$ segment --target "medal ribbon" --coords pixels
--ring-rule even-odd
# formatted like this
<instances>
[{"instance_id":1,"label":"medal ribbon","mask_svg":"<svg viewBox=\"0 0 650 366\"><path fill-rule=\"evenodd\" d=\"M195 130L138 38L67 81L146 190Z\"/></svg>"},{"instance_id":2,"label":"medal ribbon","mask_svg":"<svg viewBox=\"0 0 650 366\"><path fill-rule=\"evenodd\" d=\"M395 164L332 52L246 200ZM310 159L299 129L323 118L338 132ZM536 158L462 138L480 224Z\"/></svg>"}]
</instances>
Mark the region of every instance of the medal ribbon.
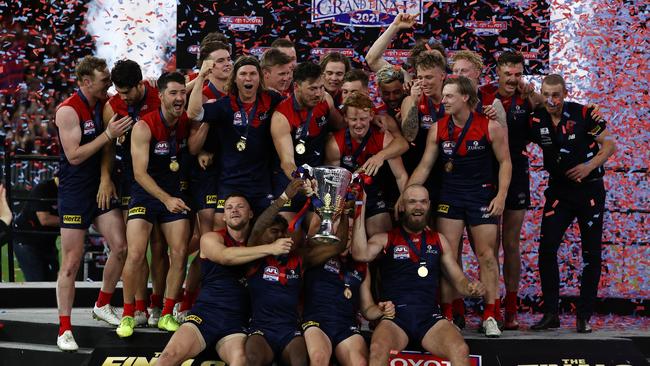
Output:
<instances>
[{"instance_id":1,"label":"medal ribbon","mask_svg":"<svg viewBox=\"0 0 650 366\"><path fill-rule=\"evenodd\" d=\"M239 111L241 115L242 121L245 127L245 131L243 135L239 132L237 127L233 126L237 132L242 140L246 140L248 135L250 125L254 119L257 111L258 103L258 99L256 98L255 102L251 110L250 114L247 115L243 105L243 103L239 97L237 97L237 104L239 108Z\"/></svg>"},{"instance_id":2,"label":"medal ribbon","mask_svg":"<svg viewBox=\"0 0 650 366\"><path fill-rule=\"evenodd\" d=\"M145 87L145 92L141 100L135 105L127 105L128 115L135 121L139 120L138 119L140 110L144 104L146 100L147 94L149 89Z\"/></svg>"},{"instance_id":3,"label":"medal ribbon","mask_svg":"<svg viewBox=\"0 0 650 366\"><path fill-rule=\"evenodd\" d=\"M418 257L416 261L425 262L425 261L422 257L422 250L424 246L425 244L426 246L426 230L423 230L421 234L420 250L417 249L417 247L408 234L401 226L400 229L402 236L415 255Z\"/></svg>"},{"instance_id":4,"label":"medal ribbon","mask_svg":"<svg viewBox=\"0 0 650 366\"><path fill-rule=\"evenodd\" d=\"M160 118L164 126L165 126L169 133L168 137L168 141L170 146L170 158L172 162L177 161L177 156L178 150L177 152L176 129L176 125L172 127L168 125L167 121L165 119L161 107L159 111Z\"/></svg>"},{"instance_id":5,"label":"medal ribbon","mask_svg":"<svg viewBox=\"0 0 650 366\"><path fill-rule=\"evenodd\" d=\"M367 132L362 141L358 147L353 153L351 157L351 162L352 166L350 167L353 171L357 169L358 163L357 165L357 160L360 155L364 150L372 134L370 127ZM350 132L348 127L345 131L345 142L347 151L353 151L352 141Z\"/></svg>"},{"instance_id":6,"label":"medal ribbon","mask_svg":"<svg viewBox=\"0 0 650 366\"><path fill-rule=\"evenodd\" d=\"M208 87L217 99L218 99L224 95L224 94L219 91L213 83L209 81L208 83Z\"/></svg>"},{"instance_id":7,"label":"medal ribbon","mask_svg":"<svg viewBox=\"0 0 650 366\"><path fill-rule=\"evenodd\" d=\"M462 142L466 135L472 122L473 118L473 113L470 112L468 119L463 127L458 139L455 144L455 145L451 154L450 160L454 159L460 147ZM453 140L453 133L455 125L453 121L453 117L450 116L448 123L448 136L449 140Z\"/></svg>"},{"instance_id":8,"label":"medal ribbon","mask_svg":"<svg viewBox=\"0 0 650 366\"><path fill-rule=\"evenodd\" d=\"M444 115L445 111L444 109L444 105L441 103L438 111L435 109L432 101L431 98L425 96L425 97L427 101L427 105L429 110L429 114L431 118L431 123L433 123L437 121L438 120L438 116L440 116Z\"/></svg>"},{"instance_id":9,"label":"medal ribbon","mask_svg":"<svg viewBox=\"0 0 650 366\"><path fill-rule=\"evenodd\" d=\"M300 130L300 135L296 134L295 138L302 141L304 143L308 135L309 131L309 127L313 112L313 109L308 109L306 120L302 121L301 122L299 130ZM292 94L293 108L298 114L300 117L300 107L294 94Z\"/></svg>"},{"instance_id":10,"label":"medal ribbon","mask_svg":"<svg viewBox=\"0 0 650 366\"><path fill-rule=\"evenodd\" d=\"M101 108L101 104L98 100L95 104L94 109L92 116L93 120L93 124L95 129L95 137L99 133L103 132L103 128ZM88 100L85 96L81 91L82 90L77 90L77 93L79 96L89 109L91 109Z\"/></svg>"}]
</instances>

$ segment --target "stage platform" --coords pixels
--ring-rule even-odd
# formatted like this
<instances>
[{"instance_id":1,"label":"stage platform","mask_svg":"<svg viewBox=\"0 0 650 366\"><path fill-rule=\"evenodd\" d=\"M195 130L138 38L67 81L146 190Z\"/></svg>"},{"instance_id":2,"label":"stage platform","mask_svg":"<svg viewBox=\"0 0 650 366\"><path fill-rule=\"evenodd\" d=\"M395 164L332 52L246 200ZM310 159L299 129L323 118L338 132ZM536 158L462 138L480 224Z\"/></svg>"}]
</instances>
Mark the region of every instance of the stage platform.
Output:
<instances>
[{"instance_id":1,"label":"stage platform","mask_svg":"<svg viewBox=\"0 0 650 366\"><path fill-rule=\"evenodd\" d=\"M480 365L647 365L650 357L650 331L647 317L617 317L598 315L592 321L596 330L590 334L579 334L574 331L574 316L562 315L562 329L555 331L533 332L526 329L539 317L521 314L524 331L505 331L500 339L488 339L477 332L478 317L467 317L470 323L463 333L470 347L470 353L480 357ZM125 340L119 339L114 332L114 327L91 318L91 308L78 308L73 310L72 321L76 340L81 348L77 353L60 353L55 344L58 320L56 308L23 308L19 309L0 309L0 365L46 365L50 366L65 365L150 365L158 352L162 350L171 335L154 329L137 329L133 337ZM206 353L187 365L221 365L210 361L215 359L214 354ZM392 361L391 365L427 366L436 365L435 361L422 362L400 359Z\"/></svg>"}]
</instances>

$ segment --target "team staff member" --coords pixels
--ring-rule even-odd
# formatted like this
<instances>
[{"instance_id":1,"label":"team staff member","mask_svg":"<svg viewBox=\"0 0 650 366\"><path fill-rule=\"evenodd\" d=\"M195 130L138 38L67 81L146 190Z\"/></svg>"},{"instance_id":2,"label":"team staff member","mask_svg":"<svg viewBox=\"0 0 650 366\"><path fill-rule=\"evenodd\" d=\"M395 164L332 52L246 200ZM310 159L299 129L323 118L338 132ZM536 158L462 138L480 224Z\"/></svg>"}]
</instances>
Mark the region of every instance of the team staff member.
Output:
<instances>
[{"instance_id":1,"label":"team staff member","mask_svg":"<svg viewBox=\"0 0 650 366\"><path fill-rule=\"evenodd\" d=\"M179 326L172 314L175 300L178 296L185 274L186 251L190 233L188 214L190 209L181 197L180 164L184 159L190 122L185 113L186 91L184 78L179 72L165 73L159 78L157 84L162 105L159 109L148 114L135 124L132 132L131 151L135 181L132 187L132 196L129 208L127 228L127 236L129 250L123 274L124 313L120 325L115 331L121 338L132 335L135 322L133 317L135 292L142 281L140 267L146 259L146 248L153 225L158 223L170 249L170 263L166 281L165 297L161 317L158 323L158 328L169 331L176 331Z\"/></svg>"},{"instance_id":2,"label":"team staff member","mask_svg":"<svg viewBox=\"0 0 650 366\"><path fill-rule=\"evenodd\" d=\"M559 327L558 311L559 291L559 273L557 261L557 251L568 226L577 218L581 235L583 266L576 323L577 331L581 333L591 332L589 320L593 312L601 271L601 255L602 233L605 199L605 190L603 182L604 164L616 150L615 140L606 128L605 122L592 116L590 108L574 102L564 102L567 93L565 81L560 75L552 74L543 79L542 94L546 101L543 108L537 108L531 118L530 131L531 140L542 148L544 167L549 173L548 187L545 192L545 204L541 227L539 254L539 265L544 305L544 317L530 329L537 330Z\"/></svg>"},{"instance_id":3,"label":"team staff member","mask_svg":"<svg viewBox=\"0 0 650 366\"><path fill-rule=\"evenodd\" d=\"M186 320L172 337L157 361L157 366L176 365L197 355L207 347L215 347L220 359L231 366L246 365L244 347L249 316L249 303L248 294L243 280L245 273L245 264L268 255L286 255L291 249L291 239L281 237L277 238L272 234L282 229L277 224L269 226L260 237L262 245L246 247L251 228L253 212L245 197L234 194L225 199L224 211L225 229L203 235L201 239L201 268L203 280L200 295ZM297 181L287 187L286 196L291 197L296 194L301 182Z\"/></svg>"},{"instance_id":4,"label":"team staff member","mask_svg":"<svg viewBox=\"0 0 650 366\"><path fill-rule=\"evenodd\" d=\"M443 103L448 114L432 126L427 141L427 146L421 161L411 177L408 184L423 184L429 175L434 164L439 155L443 170L436 225L439 231L453 244L450 249L455 259L458 253L458 245L466 225L475 243L475 251L478 258L481 280L486 286L485 307L483 318L483 326L488 337L497 337L501 334L495 319L495 303L498 287L498 272L495 252L498 216L502 214L511 171L511 166L505 132L499 123L473 111L478 100L474 84L467 78L460 76L446 80L443 92ZM454 293L447 282L443 281L442 301L444 316L451 320L451 301L454 297ZM494 172L494 155L499 165L498 191L494 192L497 181Z\"/></svg>"},{"instance_id":5,"label":"team staff member","mask_svg":"<svg viewBox=\"0 0 650 366\"><path fill-rule=\"evenodd\" d=\"M298 65L294 71L294 90L292 96L286 99L279 104L271 120L271 133L274 145L279 159L274 163L272 175L273 179L273 189L277 197L284 190L297 167L306 164L314 167L323 165L325 154L325 144L329 132L343 128L345 123L329 94L324 91L324 85L320 67L312 62L305 62ZM307 198L300 194L291 200L283 210L284 217L291 220L302 207ZM308 216L306 222L310 222Z\"/></svg>"},{"instance_id":6,"label":"team staff member","mask_svg":"<svg viewBox=\"0 0 650 366\"><path fill-rule=\"evenodd\" d=\"M377 258L382 280L380 295L380 301L392 301L396 308L395 318L389 319L383 318L373 332L370 348L370 365L387 365L390 350L402 350L411 342L421 345L426 350L437 356L449 359L452 365L469 365L468 348L459 330L439 313L438 300L439 282L443 273L458 290L468 296L482 296L486 290L481 282L469 282L456 262L456 257L444 236L428 228L429 199L427 189L420 185L414 185L406 188L401 198L404 209L400 225L388 232L380 233L368 238L361 220L355 222L353 231L352 254L355 260L368 262Z\"/></svg>"},{"instance_id":7,"label":"team staff member","mask_svg":"<svg viewBox=\"0 0 650 366\"><path fill-rule=\"evenodd\" d=\"M270 255L257 261L247 273L248 287L251 297L251 320L248 338L246 342L246 363L251 366L268 365L277 360L289 365L307 365L307 352L304 340L298 329L298 306L304 269L323 264L327 259L340 253L345 249L348 239L348 216L344 212L338 221L345 224L339 225L336 235L340 238L339 245L324 245L296 248L292 241L292 250L288 255L278 256ZM290 196L281 195L256 223L248 245L258 243L259 232L264 232L266 227L278 227L272 232L274 240L287 236L288 222L277 213ZM301 180L293 179L303 184L303 193L309 191Z\"/></svg>"},{"instance_id":8,"label":"team staff member","mask_svg":"<svg viewBox=\"0 0 650 366\"><path fill-rule=\"evenodd\" d=\"M137 62L127 59L117 61L111 72L111 79L118 94L111 97L104 106L103 115L104 125L108 123L114 115L120 117L129 115L135 122L144 115L159 108L160 104L158 89L150 85L148 81L143 80L141 69ZM107 208L112 197L119 197L123 215L126 219L133 181L133 172L130 151L131 128L119 139L115 145L111 144L105 146L101 164L101 180L97 198L100 208ZM167 270L166 263L168 259L165 252L166 246L160 239L159 231L156 227L151 244L152 260L151 268L153 291L152 298L157 300L164 290L164 277ZM149 266L141 266L142 276L145 280L138 290L135 319L138 326L145 325L147 321L146 299L147 295L147 279L149 275ZM152 304L153 313L162 305ZM151 321L155 319L155 314L151 314Z\"/></svg>"},{"instance_id":9,"label":"team staff member","mask_svg":"<svg viewBox=\"0 0 650 366\"><path fill-rule=\"evenodd\" d=\"M75 69L79 89L70 97L58 106L55 119L61 145L58 203L61 232L61 267L57 280L57 300L60 324L57 346L64 351L76 351L78 347L73 337L70 317L74 296L74 282L84 250L84 239L88 228L93 221L108 243L111 253L104 269L100 294L93 310L93 315L114 325L120 320L110 306L110 299L123 268L126 245L124 234L124 223L116 204L109 210L101 210L96 204L96 195L99 187L101 151L103 147L122 135L132 125L132 119L128 116L118 119L116 115L104 130L101 112L104 104L108 97L107 91L111 84L110 77L105 60L90 56L80 59Z\"/></svg>"},{"instance_id":10,"label":"team staff member","mask_svg":"<svg viewBox=\"0 0 650 366\"><path fill-rule=\"evenodd\" d=\"M395 140L390 133L381 131L370 123L374 117L372 100L365 94L355 92L346 97L343 104L343 111L348 127L338 131L329 138L326 148L326 165L342 166L352 172L360 171L374 177L387 161L391 169L401 191L405 186L408 178L400 156L409 148L406 141L400 134ZM374 181L365 187L370 208L365 219L369 235L390 230L392 224L387 205L384 199L384 190L380 181Z\"/></svg>"},{"instance_id":11,"label":"team staff member","mask_svg":"<svg viewBox=\"0 0 650 366\"><path fill-rule=\"evenodd\" d=\"M244 193L250 203L256 216L271 204L272 195L270 169L272 151L270 129L271 115L282 98L279 94L265 89L262 80L262 71L258 60L251 56L241 56L236 61L227 88L229 95L214 103L204 104L199 119L210 124L205 141L190 139L190 152L197 152L202 149L219 157L217 162L220 173L218 179L218 197L225 197L234 192ZM223 208L222 202L217 208L217 220L221 220ZM195 97L194 92L190 98L190 105L200 102L199 96Z\"/></svg>"}]
</instances>

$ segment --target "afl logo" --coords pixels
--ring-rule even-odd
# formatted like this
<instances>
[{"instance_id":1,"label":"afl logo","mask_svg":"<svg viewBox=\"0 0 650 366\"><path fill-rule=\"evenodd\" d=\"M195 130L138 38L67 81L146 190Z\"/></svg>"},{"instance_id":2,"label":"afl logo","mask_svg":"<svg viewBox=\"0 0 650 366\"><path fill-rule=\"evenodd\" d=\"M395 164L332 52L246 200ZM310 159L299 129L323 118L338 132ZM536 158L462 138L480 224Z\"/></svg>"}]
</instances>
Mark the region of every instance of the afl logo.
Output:
<instances>
[{"instance_id":1,"label":"afl logo","mask_svg":"<svg viewBox=\"0 0 650 366\"><path fill-rule=\"evenodd\" d=\"M399 245L394 247L394 254L393 252L394 259L408 259L409 257L409 248L403 245Z\"/></svg>"},{"instance_id":2,"label":"afl logo","mask_svg":"<svg viewBox=\"0 0 650 366\"><path fill-rule=\"evenodd\" d=\"M447 155L452 155L455 144L455 142L451 141L444 141L442 144L443 153Z\"/></svg>"},{"instance_id":3,"label":"afl logo","mask_svg":"<svg viewBox=\"0 0 650 366\"><path fill-rule=\"evenodd\" d=\"M431 116L429 115L424 115L421 119L421 126L426 129L429 129L431 126L433 122L433 120Z\"/></svg>"},{"instance_id":4,"label":"afl logo","mask_svg":"<svg viewBox=\"0 0 650 366\"><path fill-rule=\"evenodd\" d=\"M198 55L200 51L200 46L196 44L188 46L187 51L192 54Z\"/></svg>"},{"instance_id":5,"label":"afl logo","mask_svg":"<svg viewBox=\"0 0 650 366\"><path fill-rule=\"evenodd\" d=\"M93 121L92 120L88 120L83 123L83 134L86 135L91 135L95 133L95 126Z\"/></svg>"},{"instance_id":6,"label":"afl logo","mask_svg":"<svg viewBox=\"0 0 650 366\"><path fill-rule=\"evenodd\" d=\"M154 154L159 155L165 155L169 154L170 149L167 141L159 141L155 146L154 150Z\"/></svg>"},{"instance_id":7,"label":"afl logo","mask_svg":"<svg viewBox=\"0 0 650 366\"><path fill-rule=\"evenodd\" d=\"M278 282L279 280L279 271L277 267L272 266L268 266L264 269L263 278L263 279L269 281Z\"/></svg>"},{"instance_id":8,"label":"afl logo","mask_svg":"<svg viewBox=\"0 0 650 366\"><path fill-rule=\"evenodd\" d=\"M332 273L339 274L340 270L340 264L337 260L332 258L325 263L324 268L327 271Z\"/></svg>"}]
</instances>

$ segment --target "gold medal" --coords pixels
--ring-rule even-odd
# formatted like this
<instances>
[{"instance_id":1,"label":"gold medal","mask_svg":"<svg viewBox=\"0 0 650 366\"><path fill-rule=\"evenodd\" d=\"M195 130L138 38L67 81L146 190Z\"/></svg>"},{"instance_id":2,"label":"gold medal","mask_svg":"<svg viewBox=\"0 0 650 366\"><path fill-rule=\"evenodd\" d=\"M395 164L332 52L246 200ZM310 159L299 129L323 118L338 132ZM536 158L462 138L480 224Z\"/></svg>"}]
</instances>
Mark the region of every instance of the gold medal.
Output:
<instances>
[{"instance_id":1,"label":"gold medal","mask_svg":"<svg viewBox=\"0 0 650 366\"><path fill-rule=\"evenodd\" d=\"M305 145L302 143L300 143L295 146L295 151L300 155L304 154L306 150Z\"/></svg>"},{"instance_id":2,"label":"gold medal","mask_svg":"<svg viewBox=\"0 0 650 366\"><path fill-rule=\"evenodd\" d=\"M176 172L178 171L180 166L178 162L176 160L172 160L169 165L169 167L172 172Z\"/></svg>"},{"instance_id":3,"label":"gold medal","mask_svg":"<svg viewBox=\"0 0 650 366\"><path fill-rule=\"evenodd\" d=\"M352 297L352 292L350 288L348 287L346 287L343 293L345 298L347 299L351 299Z\"/></svg>"},{"instance_id":4,"label":"gold medal","mask_svg":"<svg viewBox=\"0 0 650 366\"><path fill-rule=\"evenodd\" d=\"M241 152L245 150L246 148L246 141L242 138L236 143L236 147L237 151Z\"/></svg>"},{"instance_id":5,"label":"gold medal","mask_svg":"<svg viewBox=\"0 0 650 366\"><path fill-rule=\"evenodd\" d=\"M453 163L451 159L444 164L444 168L445 172L450 173L453 171Z\"/></svg>"},{"instance_id":6,"label":"gold medal","mask_svg":"<svg viewBox=\"0 0 650 366\"><path fill-rule=\"evenodd\" d=\"M427 276L428 274L428 269L423 265L421 265L418 269L417 273L419 274L417 275L423 278Z\"/></svg>"}]
</instances>

